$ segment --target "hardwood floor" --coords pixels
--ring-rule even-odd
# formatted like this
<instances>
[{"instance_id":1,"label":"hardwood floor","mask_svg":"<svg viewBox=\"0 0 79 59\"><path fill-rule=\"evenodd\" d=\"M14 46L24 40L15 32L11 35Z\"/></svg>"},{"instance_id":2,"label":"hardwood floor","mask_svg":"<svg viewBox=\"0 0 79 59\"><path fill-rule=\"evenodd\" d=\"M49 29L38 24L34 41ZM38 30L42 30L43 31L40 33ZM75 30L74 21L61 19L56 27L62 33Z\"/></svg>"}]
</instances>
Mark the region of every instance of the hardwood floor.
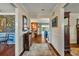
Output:
<instances>
[{"instance_id":1,"label":"hardwood floor","mask_svg":"<svg viewBox=\"0 0 79 59\"><path fill-rule=\"evenodd\" d=\"M68 52L64 52L64 55L67 56L73 56Z\"/></svg>"},{"instance_id":2,"label":"hardwood floor","mask_svg":"<svg viewBox=\"0 0 79 59\"><path fill-rule=\"evenodd\" d=\"M79 56L79 44L72 44L70 45L71 49L71 52L72 56Z\"/></svg>"},{"instance_id":3,"label":"hardwood floor","mask_svg":"<svg viewBox=\"0 0 79 59\"><path fill-rule=\"evenodd\" d=\"M46 40L44 39L42 39L41 35L37 35L36 37L32 38L32 43L46 43Z\"/></svg>"},{"instance_id":4,"label":"hardwood floor","mask_svg":"<svg viewBox=\"0 0 79 59\"><path fill-rule=\"evenodd\" d=\"M57 56L55 52L52 48L48 43L38 43L40 44L36 43L33 43L32 46L31 46L29 51L27 53L27 51L22 55L25 56ZM49 46L48 47L48 45L49 45Z\"/></svg>"},{"instance_id":5,"label":"hardwood floor","mask_svg":"<svg viewBox=\"0 0 79 59\"><path fill-rule=\"evenodd\" d=\"M79 48L79 44L70 44L70 47Z\"/></svg>"},{"instance_id":6,"label":"hardwood floor","mask_svg":"<svg viewBox=\"0 0 79 59\"><path fill-rule=\"evenodd\" d=\"M34 55L37 56L38 55L38 56L46 56L46 55L49 55L49 56L59 56L59 55L57 55L57 53L55 51L51 46L49 43L47 43L47 41L45 39L42 39L41 35L37 35L36 37L32 38L32 46L31 47L33 46L33 48L30 48L30 50L29 51L26 51L24 53L23 56L28 56L29 55L29 56L34 56ZM44 44L47 44L48 47L48 50L47 51L50 51L50 53L49 52L46 53L46 51L42 51L43 48L45 47ZM36 47L35 45L40 45L40 46L38 46ZM40 50L40 47L42 47L43 46L43 48L41 48L41 50ZM36 48L38 48L37 50ZM33 51L32 49L34 49ZM39 53L39 51L41 52ZM43 54L42 52L44 52ZM41 45L43 45L41 46ZM36 52L36 51L38 51ZM50 54L51 53L51 55ZM34 44L35 44L35 45ZM34 45L34 46L33 45ZM34 48L35 47L35 48ZM46 50L46 49L45 49ZM35 52L34 51L35 51ZM41 55L40 55L41 54Z\"/></svg>"},{"instance_id":7,"label":"hardwood floor","mask_svg":"<svg viewBox=\"0 0 79 59\"><path fill-rule=\"evenodd\" d=\"M13 44L9 44L8 46L5 44L0 44L0 56L15 56L15 45Z\"/></svg>"},{"instance_id":8,"label":"hardwood floor","mask_svg":"<svg viewBox=\"0 0 79 59\"><path fill-rule=\"evenodd\" d=\"M79 56L79 44L70 44L70 54L67 52L65 52L65 56Z\"/></svg>"}]
</instances>

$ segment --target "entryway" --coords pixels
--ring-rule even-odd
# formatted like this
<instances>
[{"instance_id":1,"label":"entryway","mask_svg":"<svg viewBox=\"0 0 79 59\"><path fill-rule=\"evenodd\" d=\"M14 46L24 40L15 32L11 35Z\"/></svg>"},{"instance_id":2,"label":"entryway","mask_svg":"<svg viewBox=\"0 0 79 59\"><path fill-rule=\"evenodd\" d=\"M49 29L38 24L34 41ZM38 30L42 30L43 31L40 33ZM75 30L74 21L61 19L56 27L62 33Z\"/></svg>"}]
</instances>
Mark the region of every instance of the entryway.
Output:
<instances>
[{"instance_id":1,"label":"entryway","mask_svg":"<svg viewBox=\"0 0 79 59\"><path fill-rule=\"evenodd\" d=\"M31 31L32 35L31 38L32 36L31 41L31 47L30 45L29 50L24 52L23 55L24 56L56 56L57 55L53 48L52 47L48 42L48 40L49 36L48 38L49 34L48 36L49 28L49 23L50 22L46 23L41 22L43 23L35 22L31 22ZM45 32L46 30L47 32L48 33ZM47 36L48 37L45 36L46 34ZM42 20L41 19L41 21L42 21Z\"/></svg>"},{"instance_id":2,"label":"entryway","mask_svg":"<svg viewBox=\"0 0 79 59\"><path fill-rule=\"evenodd\" d=\"M79 28L78 30L79 26L79 12L77 8L78 8L79 4L73 4L69 3L71 4L66 4L65 8L64 9L65 13L64 11L64 24L65 22L64 27L64 37L65 41L64 39L65 44L65 48L64 46L65 50L65 55L79 56ZM73 7L74 7L74 8L73 9Z\"/></svg>"},{"instance_id":3,"label":"entryway","mask_svg":"<svg viewBox=\"0 0 79 59\"><path fill-rule=\"evenodd\" d=\"M3 3L1 4L0 5L0 56L15 56L15 8L12 4L8 3Z\"/></svg>"}]
</instances>

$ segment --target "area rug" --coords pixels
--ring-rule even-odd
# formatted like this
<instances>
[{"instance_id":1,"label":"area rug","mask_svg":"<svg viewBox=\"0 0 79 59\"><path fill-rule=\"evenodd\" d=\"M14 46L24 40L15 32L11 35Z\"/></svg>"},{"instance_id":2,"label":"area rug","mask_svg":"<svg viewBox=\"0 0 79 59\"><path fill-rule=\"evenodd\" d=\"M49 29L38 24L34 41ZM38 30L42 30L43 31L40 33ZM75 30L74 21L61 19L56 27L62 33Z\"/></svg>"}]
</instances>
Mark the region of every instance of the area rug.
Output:
<instances>
[{"instance_id":1,"label":"area rug","mask_svg":"<svg viewBox=\"0 0 79 59\"><path fill-rule=\"evenodd\" d=\"M49 48L47 43L40 43L42 44L38 43L40 44L33 43L35 44L31 44L33 45L31 46L29 51L26 53L26 51L23 55L23 56L27 55L25 56L52 56L52 53L50 49Z\"/></svg>"}]
</instances>

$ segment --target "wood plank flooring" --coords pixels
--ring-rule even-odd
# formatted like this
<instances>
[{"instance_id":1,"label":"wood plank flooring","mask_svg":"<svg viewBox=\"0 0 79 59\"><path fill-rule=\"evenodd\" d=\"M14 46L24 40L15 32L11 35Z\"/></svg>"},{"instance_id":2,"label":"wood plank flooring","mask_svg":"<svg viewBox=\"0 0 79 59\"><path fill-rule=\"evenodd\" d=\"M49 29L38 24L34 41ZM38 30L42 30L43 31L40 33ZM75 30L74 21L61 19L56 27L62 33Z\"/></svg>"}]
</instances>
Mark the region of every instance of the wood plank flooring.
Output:
<instances>
[{"instance_id":1,"label":"wood plank flooring","mask_svg":"<svg viewBox=\"0 0 79 59\"><path fill-rule=\"evenodd\" d=\"M79 44L70 44L70 48L71 50L69 55L68 51L66 54L65 52L65 56L79 56Z\"/></svg>"},{"instance_id":2,"label":"wood plank flooring","mask_svg":"<svg viewBox=\"0 0 79 59\"><path fill-rule=\"evenodd\" d=\"M32 38L32 43L46 43L46 40L44 39L42 39L41 35L37 35L36 37Z\"/></svg>"},{"instance_id":3,"label":"wood plank flooring","mask_svg":"<svg viewBox=\"0 0 79 59\"><path fill-rule=\"evenodd\" d=\"M0 56L15 56L15 45L13 44L9 44L8 46L5 44L0 44Z\"/></svg>"},{"instance_id":4,"label":"wood plank flooring","mask_svg":"<svg viewBox=\"0 0 79 59\"><path fill-rule=\"evenodd\" d=\"M57 54L55 53L54 49L50 45L49 43L47 43L47 41L45 39L42 39L41 35L39 35L33 38L32 38L32 46L33 46L33 44L39 44L40 46L41 44L47 44L48 45L49 51L51 52L51 56L57 56ZM30 54L34 54L29 51L26 51L24 53L23 56L27 56L27 55L30 52ZM45 53L41 55L41 56L45 56L46 54ZM36 53L33 51L34 53ZM39 54L39 52L37 54ZM49 56L49 53L48 53ZM38 50L40 50L38 49ZM35 46L36 47L36 46ZM42 48L41 48L42 49ZM40 51L41 52L41 51ZM35 55L36 56L36 55ZM40 55L39 56L40 56Z\"/></svg>"},{"instance_id":5,"label":"wood plank flooring","mask_svg":"<svg viewBox=\"0 0 79 59\"><path fill-rule=\"evenodd\" d=\"M79 44L72 44L70 45L71 49L71 55L74 56L79 56Z\"/></svg>"}]
</instances>

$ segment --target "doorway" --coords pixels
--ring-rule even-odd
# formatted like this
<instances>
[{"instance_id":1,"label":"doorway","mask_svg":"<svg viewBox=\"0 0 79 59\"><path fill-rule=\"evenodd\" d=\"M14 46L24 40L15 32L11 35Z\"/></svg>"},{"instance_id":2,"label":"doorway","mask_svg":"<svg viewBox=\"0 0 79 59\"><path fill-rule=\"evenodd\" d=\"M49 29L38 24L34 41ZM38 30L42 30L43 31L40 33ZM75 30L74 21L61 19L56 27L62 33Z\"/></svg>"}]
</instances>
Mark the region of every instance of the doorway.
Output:
<instances>
[{"instance_id":1,"label":"doorway","mask_svg":"<svg viewBox=\"0 0 79 59\"><path fill-rule=\"evenodd\" d=\"M35 37L36 38L36 37L39 37L40 40L37 41L41 42L42 44L43 42L47 42L49 37L48 37L48 34L49 34L49 24L48 23L37 23L37 22L33 22L31 23L31 29L33 34L32 36L33 39ZM46 32L46 34L45 33ZM46 36L45 36L46 35Z\"/></svg>"},{"instance_id":2,"label":"doorway","mask_svg":"<svg viewBox=\"0 0 79 59\"><path fill-rule=\"evenodd\" d=\"M42 40L46 40L47 43L49 40L49 25L48 24L44 24L42 25L41 26L41 30Z\"/></svg>"},{"instance_id":3,"label":"doorway","mask_svg":"<svg viewBox=\"0 0 79 59\"><path fill-rule=\"evenodd\" d=\"M76 4L71 3L69 5L68 3L66 7L65 5L64 12L64 24L65 22L64 27L64 37L65 41L64 39L65 45L64 44L65 48L64 46L65 50L65 55L68 55L66 56L70 55L75 56L79 56L79 45L78 41L79 43L78 34L78 28L79 24L78 26L79 22L78 24L79 15L79 11L77 11L77 9L79 5L79 4L74 3ZM73 8L73 6L74 6L74 7Z\"/></svg>"},{"instance_id":4,"label":"doorway","mask_svg":"<svg viewBox=\"0 0 79 59\"><path fill-rule=\"evenodd\" d=\"M5 55L5 56L9 55L10 57L10 55L14 56L15 54L15 15L0 15L0 55L3 55L1 56Z\"/></svg>"},{"instance_id":5,"label":"doorway","mask_svg":"<svg viewBox=\"0 0 79 59\"><path fill-rule=\"evenodd\" d=\"M0 56L15 56L15 6L14 8L13 4L7 3L0 3Z\"/></svg>"}]
</instances>

